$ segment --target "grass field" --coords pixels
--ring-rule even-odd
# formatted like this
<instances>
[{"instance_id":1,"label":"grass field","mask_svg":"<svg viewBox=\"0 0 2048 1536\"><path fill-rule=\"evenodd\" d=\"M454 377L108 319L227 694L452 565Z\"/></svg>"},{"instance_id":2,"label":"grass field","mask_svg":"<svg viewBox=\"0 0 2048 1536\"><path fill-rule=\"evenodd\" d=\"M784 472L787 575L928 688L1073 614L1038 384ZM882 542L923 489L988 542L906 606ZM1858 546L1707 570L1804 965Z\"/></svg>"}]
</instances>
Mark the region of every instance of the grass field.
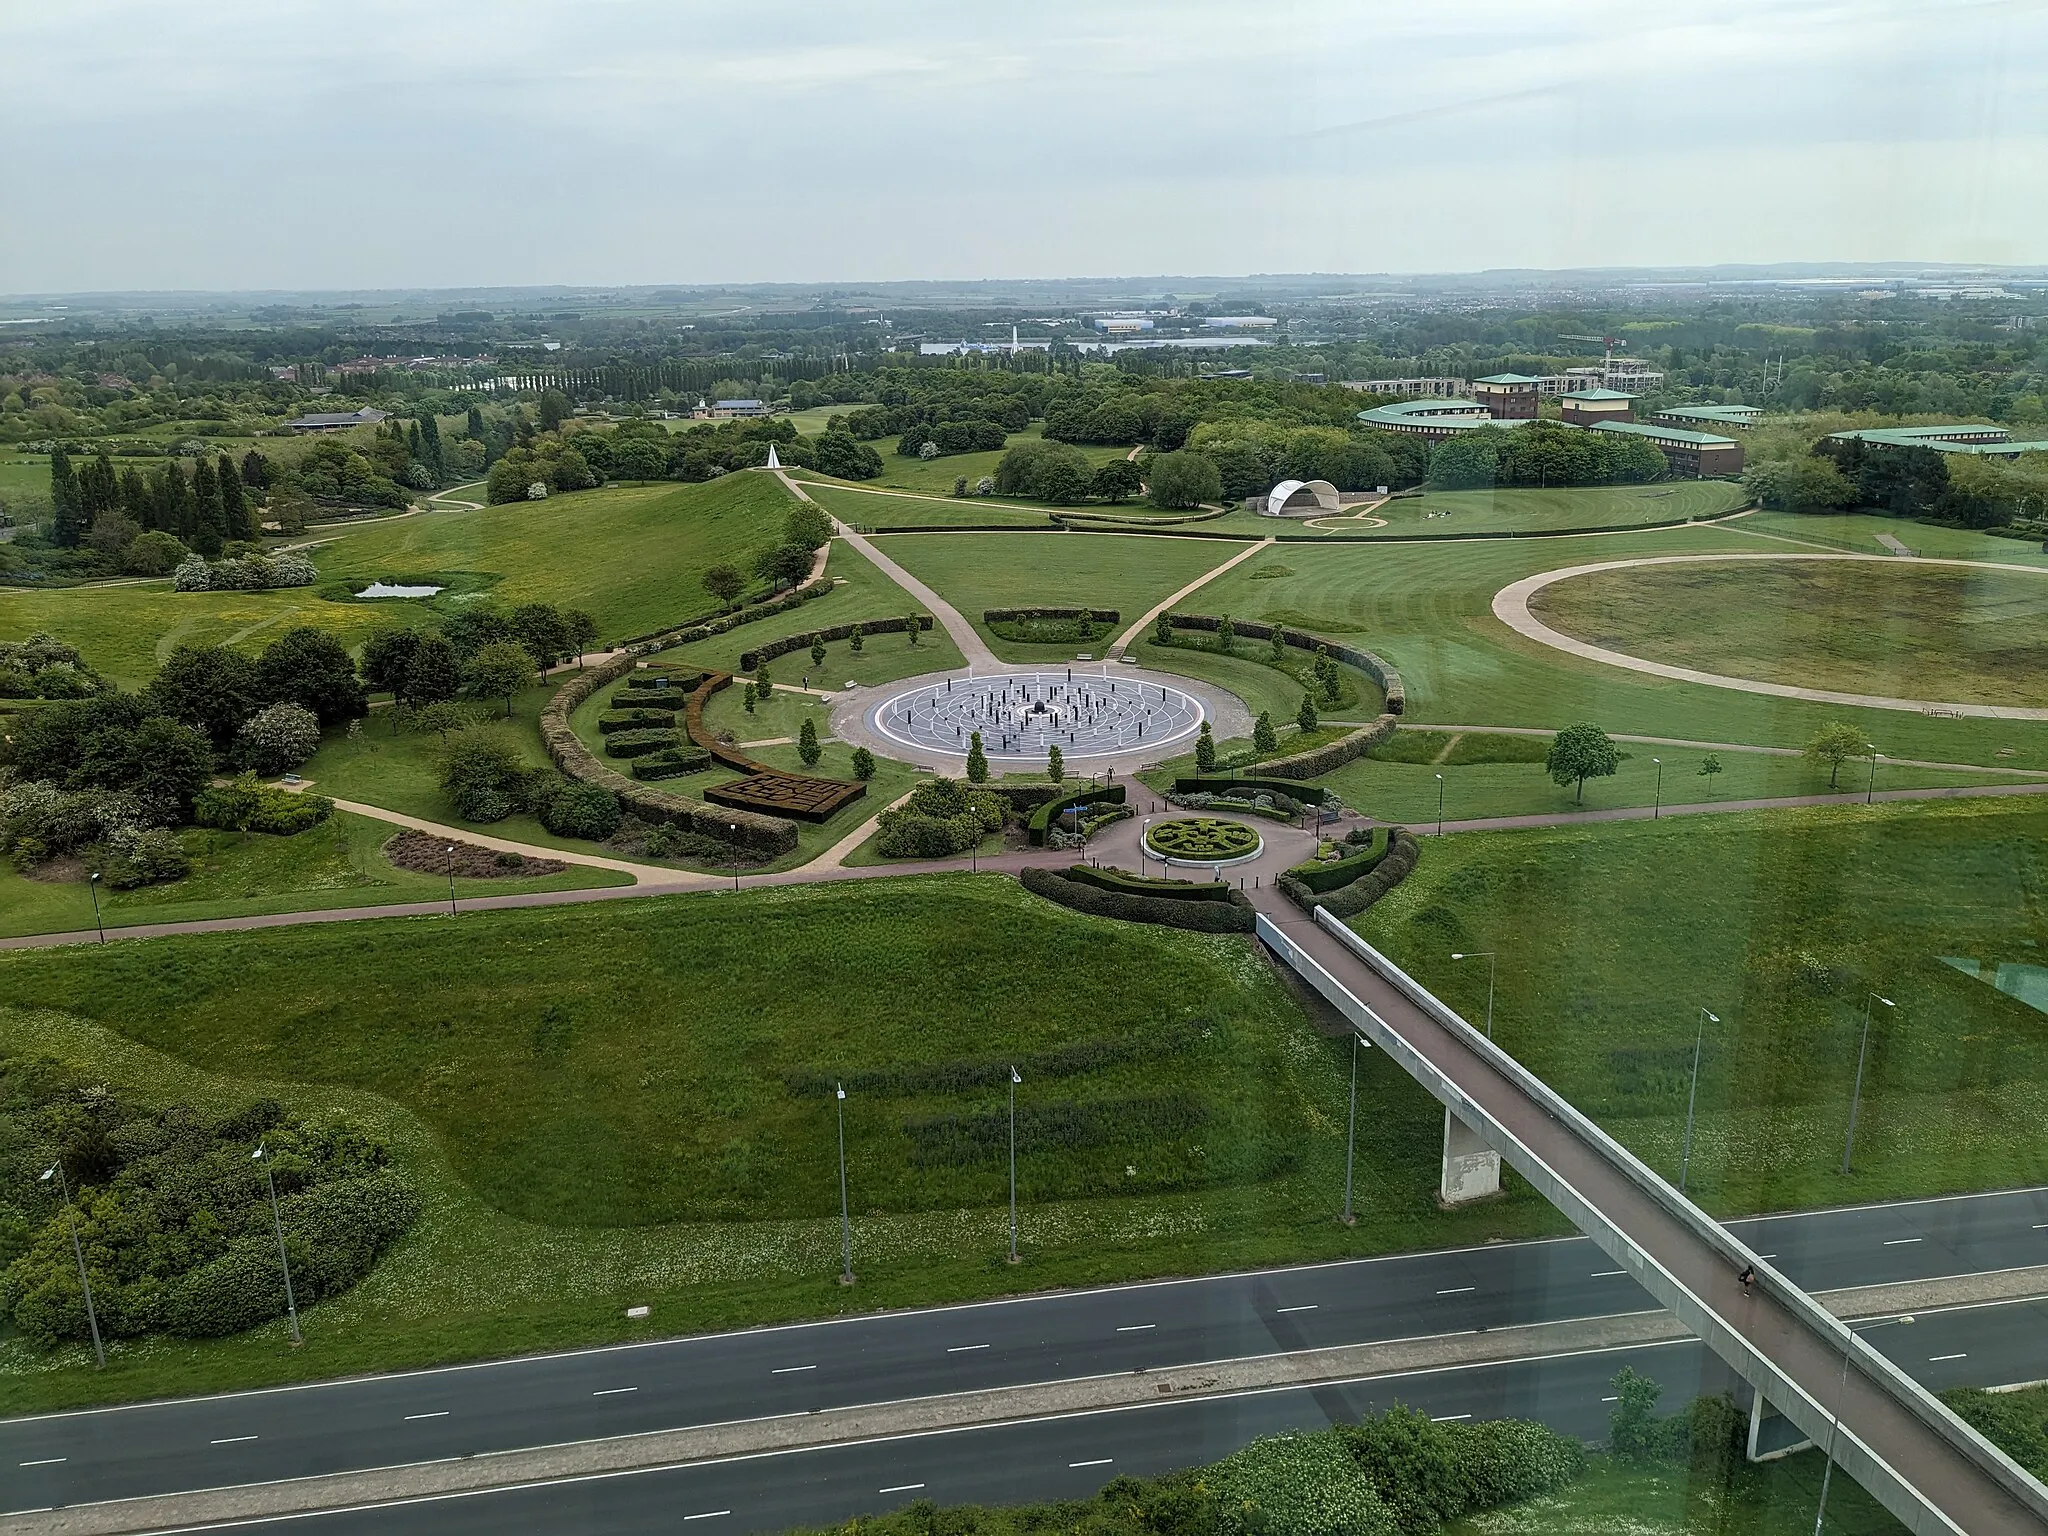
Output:
<instances>
[{"instance_id":1,"label":"grass field","mask_svg":"<svg viewBox=\"0 0 2048 1536\"><path fill-rule=\"evenodd\" d=\"M1113 633L1120 633L1155 603L1236 555L1240 546L1213 541L1141 536L1022 534L907 535L886 539L883 551L954 604L979 630L999 657L1020 663L1073 654L1075 647L1034 645L998 639L980 620L985 608L1008 606L1087 606L1115 609L1122 615Z\"/></svg>"},{"instance_id":2,"label":"grass field","mask_svg":"<svg viewBox=\"0 0 2048 1536\"><path fill-rule=\"evenodd\" d=\"M841 484L808 482L809 494L841 520L865 529L905 526L957 526L998 525L1025 528L1052 529L1047 508L987 498L888 494L853 489Z\"/></svg>"},{"instance_id":3,"label":"grass field","mask_svg":"<svg viewBox=\"0 0 2048 1536\"><path fill-rule=\"evenodd\" d=\"M1419 869L1357 925L1470 1019L1484 1011L1486 969L1449 961L1452 951L1499 951L1495 1031L1501 1043L1660 1171L1675 1176L1699 1007L1721 1015L1705 1039L1689 1191L1709 1210L1725 1214L2022 1185L2048 1180L2048 1148L2038 1129L2048 1105L2048 1035L2038 1003L2048 1003L2048 874L2039 857L2048 809L2035 801L1975 801L1722 815L1569 829L1455 836L1427 846ZM1839 1174L1862 1008L1872 989L1893 1000L1873 1028L1853 1175ZM2037 998L2035 1008L1977 978L2003 968L2002 983Z\"/></svg>"},{"instance_id":4,"label":"grass field","mask_svg":"<svg viewBox=\"0 0 2048 1536\"><path fill-rule=\"evenodd\" d=\"M1391 661L1404 677L1411 721L1550 728L1588 719L1611 731L1797 748L1832 718L1853 723L1890 756L2035 769L2048 768L2048 727L2038 723L1947 719L1899 711L1851 710L1668 681L1576 659L1513 634L1490 613L1493 593L1522 576L1572 563L1649 554L1755 551L1766 544L1723 527L1559 540L1343 547L1312 551L1281 545L1251 558L1201 592L1202 608L1357 640ZM914 548L926 539L903 538L894 547Z\"/></svg>"},{"instance_id":5,"label":"grass field","mask_svg":"<svg viewBox=\"0 0 2048 1536\"><path fill-rule=\"evenodd\" d=\"M292 1352L278 1329L214 1343L118 1347L101 1377L81 1350L52 1359L0 1338L0 1405L5 1411L384 1368L698 1328L1160 1274L1558 1231L1559 1220L1525 1188L1476 1211L1435 1211L1440 1109L1377 1052L1360 1057L1359 1227L1340 1226L1346 1052L1324 1037L1246 943L1112 923L1039 902L1004 877L964 875L508 912L0 955L8 1038L86 1065L119 1090L221 1103L273 1092L302 1112L338 1111L386 1136L426 1197L422 1223L361 1287L306 1314L307 1348ZM1004 1166L988 1152L987 1117L1004 1103L997 1086L944 1091L916 1070L1015 1057L1026 1066L1019 1102L1024 1271L1005 1266ZM803 1074L893 1073L898 1084L851 1078L846 1116L858 1290L840 1290L832 1099ZM624 1303L652 1305L652 1325L625 1324Z\"/></svg>"},{"instance_id":6,"label":"grass field","mask_svg":"<svg viewBox=\"0 0 2048 1536\"><path fill-rule=\"evenodd\" d=\"M1955 566L1791 560L1781 564L1659 566L1601 572L1546 586L1531 599L1534 614L1562 632L1629 655L1728 675L1808 687L1963 703L2040 706L2048 702L2048 569L2039 575Z\"/></svg>"},{"instance_id":7,"label":"grass field","mask_svg":"<svg viewBox=\"0 0 2048 1536\"><path fill-rule=\"evenodd\" d=\"M945 455L926 461L896 453L897 437L879 439L868 444L881 456L883 473L869 484L875 487L949 496L957 479L965 476L971 488L981 477L993 476L1005 450L1022 442L1041 439L1043 423L1033 422L1028 428L1007 437L1004 450ZM1127 455L1128 449L1111 446L1076 445L1092 464L1098 465Z\"/></svg>"},{"instance_id":8,"label":"grass field","mask_svg":"<svg viewBox=\"0 0 2048 1536\"><path fill-rule=\"evenodd\" d=\"M172 884L100 893L100 913L110 930L130 925L446 899L449 884L441 877L395 868L378 851L398 828L369 818L339 812L326 824L289 838L188 828L181 838L193 863L192 873ZM52 882L26 878L0 866L0 936L93 929L92 896L83 880ZM556 875L524 879L457 879L457 898L625 884L628 878L602 869L573 866Z\"/></svg>"},{"instance_id":9,"label":"grass field","mask_svg":"<svg viewBox=\"0 0 2048 1536\"><path fill-rule=\"evenodd\" d=\"M1743 519L1737 526L1749 531L1856 553L1892 553L1878 538L1882 533L1902 543L1915 554L1934 557L1978 559L2023 565L2048 566L2048 555L2042 552L2039 541L2019 541L1972 530L1920 524L1909 520L1869 514L1811 515L1759 512Z\"/></svg>"},{"instance_id":10,"label":"grass field","mask_svg":"<svg viewBox=\"0 0 2048 1536\"><path fill-rule=\"evenodd\" d=\"M723 559L740 563L775 538L792 499L770 476L734 475L700 486L654 486L592 491L470 512L447 510L376 521L326 534L313 556L323 582L420 579L484 591L509 604L535 600L588 609L597 619L607 642L715 609L698 579L704 569ZM167 581L143 584L0 593L0 639L18 639L41 628L79 646L90 664L132 687L145 683L176 644L226 644L253 651L290 627L307 624L332 632L352 647L377 629L417 622L431 605L397 599L363 603L326 601L315 588L253 593L173 593Z\"/></svg>"}]
</instances>

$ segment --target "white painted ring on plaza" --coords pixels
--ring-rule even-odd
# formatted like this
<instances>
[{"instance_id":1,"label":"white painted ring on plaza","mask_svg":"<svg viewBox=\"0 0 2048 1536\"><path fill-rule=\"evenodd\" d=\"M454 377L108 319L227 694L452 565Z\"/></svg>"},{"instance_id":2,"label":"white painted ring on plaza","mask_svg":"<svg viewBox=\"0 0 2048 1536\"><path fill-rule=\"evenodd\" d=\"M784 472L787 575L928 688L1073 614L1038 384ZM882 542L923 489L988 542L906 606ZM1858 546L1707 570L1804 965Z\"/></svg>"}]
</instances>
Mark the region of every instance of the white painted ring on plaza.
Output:
<instances>
[{"instance_id":1,"label":"white painted ring on plaza","mask_svg":"<svg viewBox=\"0 0 2048 1536\"><path fill-rule=\"evenodd\" d=\"M1201 701L1191 693L1152 680L1062 669L992 674L931 682L895 695L867 712L868 723L881 737L913 751L964 757L973 731L981 731L984 754L992 761L1038 764L1056 744L1068 761L1123 756L1139 751L1151 753L1197 735L1207 713Z\"/></svg>"}]
</instances>

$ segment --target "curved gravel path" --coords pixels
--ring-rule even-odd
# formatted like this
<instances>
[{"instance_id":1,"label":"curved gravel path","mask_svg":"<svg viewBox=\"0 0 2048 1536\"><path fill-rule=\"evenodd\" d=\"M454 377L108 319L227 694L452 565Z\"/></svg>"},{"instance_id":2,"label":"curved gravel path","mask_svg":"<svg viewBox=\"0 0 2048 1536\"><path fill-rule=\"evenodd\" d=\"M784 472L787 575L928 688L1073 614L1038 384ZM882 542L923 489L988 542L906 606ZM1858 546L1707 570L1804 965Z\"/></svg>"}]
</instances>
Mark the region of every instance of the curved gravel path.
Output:
<instances>
[{"instance_id":1,"label":"curved gravel path","mask_svg":"<svg viewBox=\"0 0 2048 1536\"><path fill-rule=\"evenodd\" d=\"M1957 703L1818 689L1734 677L1644 659L1590 644L1552 628L1533 615L1528 603L1537 591L1568 578L1613 570L1676 564L1805 561L1851 561L1895 566L1903 563L2013 572L2048 577L2044 568L1983 561L1890 555L1774 553L1670 554L1568 566L1526 577L1498 591L1492 602L1493 614L1517 633L1546 646L1592 661L1658 677L1761 695L1813 702L1953 717L2027 721L2048 721L2048 708Z\"/></svg>"}]
</instances>

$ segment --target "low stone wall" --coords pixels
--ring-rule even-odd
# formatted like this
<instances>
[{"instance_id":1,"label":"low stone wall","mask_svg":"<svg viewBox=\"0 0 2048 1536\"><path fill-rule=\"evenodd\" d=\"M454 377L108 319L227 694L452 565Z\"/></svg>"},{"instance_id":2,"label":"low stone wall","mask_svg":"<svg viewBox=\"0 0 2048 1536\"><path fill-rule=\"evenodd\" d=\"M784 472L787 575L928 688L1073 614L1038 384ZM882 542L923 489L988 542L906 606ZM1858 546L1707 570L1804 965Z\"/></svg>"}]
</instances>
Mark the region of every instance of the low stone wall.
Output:
<instances>
[{"instance_id":1,"label":"low stone wall","mask_svg":"<svg viewBox=\"0 0 2048 1536\"><path fill-rule=\"evenodd\" d=\"M628 653L568 679L550 700L541 717L542 742L555 766L568 777L611 790L627 810L644 821L685 827L690 831L721 839L735 834L727 830L736 828L738 841L751 849L777 857L796 848L799 830L792 821L714 805L660 790L615 771L590 751L570 727L569 716L588 696L633 671L638 658Z\"/></svg>"}]
</instances>

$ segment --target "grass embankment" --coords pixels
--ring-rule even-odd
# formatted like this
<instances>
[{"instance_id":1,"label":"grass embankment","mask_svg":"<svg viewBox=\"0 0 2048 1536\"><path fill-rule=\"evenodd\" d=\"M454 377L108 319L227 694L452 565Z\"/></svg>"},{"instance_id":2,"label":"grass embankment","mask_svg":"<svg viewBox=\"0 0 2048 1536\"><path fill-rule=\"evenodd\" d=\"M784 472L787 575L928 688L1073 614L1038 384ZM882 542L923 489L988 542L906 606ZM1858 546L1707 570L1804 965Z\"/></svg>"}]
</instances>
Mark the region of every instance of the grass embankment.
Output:
<instances>
[{"instance_id":1,"label":"grass embankment","mask_svg":"<svg viewBox=\"0 0 2048 1536\"><path fill-rule=\"evenodd\" d=\"M193 865L190 875L171 884L100 893L100 914L109 929L145 924L446 899L450 889L446 878L394 867L379 851L398 828L370 819L339 812L326 823L291 837L188 828L180 836ZM95 922L92 897L84 878L54 881L26 878L0 865L0 936L91 930ZM575 867L541 878L456 879L453 888L458 899L523 892L586 888L630 883L628 876L597 868Z\"/></svg>"},{"instance_id":2,"label":"grass embankment","mask_svg":"<svg viewBox=\"0 0 2048 1536\"><path fill-rule=\"evenodd\" d=\"M1822 1457L1811 1451L1776 1461L1738 1466L1731 1481L1695 1477L1687 1468L1667 1465L1635 1466L1608 1456L1593 1457L1584 1476L1560 1492L1455 1521L1444 1528L1446 1536L1702 1536L1811 1536L1823 1472ZM1834 1536L1904 1536L1904 1527L1839 1468L1829 1481L1826 1530Z\"/></svg>"},{"instance_id":3,"label":"grass embankment","mask_svg":"<svg viewBox=\"0 0 2048 1536\"><path fill-rule=\"evenodd\" d=\"M1960 703L2041 706L2048 696L2048 575L1952 566L1796 559L1777 564L1659 566L1602 572L1557 583L1535 594L1531 607L1540 619L1567 634L1632 656L1721 674L1800 686Z\"/></svg>"},{"instance_id":4,"label":"grass embankment","mask_svg":"<svg viewBox=\"0 0 2048 1536\"><path fill-rule=\"evenodd\" d=\"M857 528L886 530L892 527L963 527L989 525L1051 531L1053 526L1048 515L1052 508L992 498L953 498L943 492L916 495L885 493L853 488L848 482L818 481L805 476L810 495L835 516Z\"/></svg>"},{"instance_id":5,"label":"grass embankment","mask_svg":"<svg viewBox=\"0 0 2048 1536\"><path fill-rule=\"evenodd\" d=\"M1710 1212L1732 1214L2021 1185L2047 1180L2048 1040L2039 1006L2048 1003L2048 879L2037 853L2048 826L2048 808L2029 802L1988 801L1784 811L1447 838L1428 846L1419 869L1356 925L1441 996L1475 1020L1485 1010L1487 966L1450 961L1453 951L1498 951L1495 1033L1502 1044L1661 1172L1676 1175L1700 1007L1721 1016L1705 1033L1689 1190ZM1852 1175L1839 1173L1865 1001L1874 990L1897 1005L1875 1005ZM2035 1000L2035 1008L1971 973L1978 971Z\"/></svg>"},{"instance_id":6,"label":"grass embankment","mask_svg":"<svg viewBox=\"0 0 2048 1536\"><path fill-rule=\"evenodd\" d=\"M547 909L0 955L9 1037L57 1053L126 1090L219 1103L272 1092L300 1113L339 1109L387 1138L426 1198L422 1223L360 1288L306 1315L307 1349L292 1352L279 1328L232 1340L116 1348L102 1377L83 1350L48 1359L0 1338L0 1405L9 1411L343 1373L873 1307L1556 1231L1558 1218L1525 1189L1475 1211L1436 1211L1441 1110L1376 1051L1361 1056L1356 1230L1334 1221L1343 1183L1346 1049L1324 1038L1245 942L1115 924L1036 901L1003 877L949 878L654 899L595 910ZM1023 1064L1018 1162L1026 1268L1007 1267L1002 1085L959 1083L956 1062ZM840 1290L831 1079L849 1079L846 1123L858 1289ZM629 1303L652 1305L652 1324L626 1324Z\"/></svg>"},{"instance_id":7,"label":"grass embankment","mask_svg":"<svg viewBox=\"0 0 2048 1536\"><path fill-rule=\"evenodd\" d=\"M731 475L701 486L656 485L584 492L474 511L436 510L313 535L323 541L312 552L322 586L259 593L174 593L167 582L11 592L0 597L0 639L18 639L44 629L79 647L89 664L128 686L145 684L176 644L223 644L254 652L292 626L313 625L354 646L375 630L420 622L455 599L330 601L318 594L331 582L353 588L377 579L451 586L459 594L487 593L506 604L540 600L593 613L607 642L710 611L718 605L701 587L701 572L722 560L745 566L752 551L774 541L793 499L770 475Z\"/></svg>"},{"instance_id":8,"label":"grass embankment","mask_svg":"<svg viewBox=\"0 0 2048 1536\"><path fill-rule=\"evenodd\" d=\"M1044 424L1035 421L1026 428L1005 438L1005 449L939 456L929 461L896 453L898 437L892 436L870 442L884 465L880 477L865 483L876 488L950 497L957 479L965 477L971 490L982 477L993 477L1005 450L1014 445L1042 438ZM1129 450L1119 446L1075 445L1091 464L1098 465L1125 457Z\"/></svg>"},{"instance_id":9,"label":"grass embankment","mask_svg":"<svg viewBox=\"0 0 2048 1536\"><path fill-rule=\"evenodd\" d=\"M1888 710L1852 710L1672 682L1578 659L1513 634L1490 613L1497 590L1523 576L1569 564L1642 555L1770 549L1777 547L1722 527L1566 540L1336 547L1313 551L1284 545L1255 556L1202 590L1201 607L1241 618L1274 621L1364 644L1390 661L1404 677L1411 721L1547 728L1590 719L1612 732L1776 746L1801 746L1828 720L1841 719L1864 731L1889 757L2048 769L2048 724L1945 718ZM1853 674L1839 686L1857 687Z\"/></svg>"}]
</instances>

